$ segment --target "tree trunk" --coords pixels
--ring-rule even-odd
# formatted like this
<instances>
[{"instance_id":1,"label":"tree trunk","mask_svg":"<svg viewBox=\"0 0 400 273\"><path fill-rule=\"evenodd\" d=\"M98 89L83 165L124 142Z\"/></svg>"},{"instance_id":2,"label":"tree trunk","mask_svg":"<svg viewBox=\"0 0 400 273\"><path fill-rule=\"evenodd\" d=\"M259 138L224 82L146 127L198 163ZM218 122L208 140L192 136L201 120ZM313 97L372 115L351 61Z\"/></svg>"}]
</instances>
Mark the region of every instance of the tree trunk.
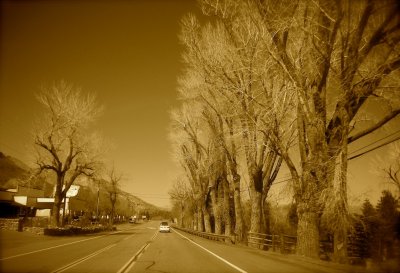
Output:
<instances>
[{"instance_id":1,"label":"tree trunk","mask_svg":"<svg viewBox=\"0 0 400 273\"><path fill-rule=\"evenodd\" d=\"M204 232L204 221L203 214L201 206L198 206L197 221L197 231Z\"/></svg>"},{"instance_id":2,"label":"tree trunk","mask_svg":"<svg viewBox=\"0 0 400 273\"><path fill-rule=\"evenodd\" d=\"M59 227L60 223L59 221L60 219L60 211L62 203L62 198L56 193L55 195L54 202L51 214L51 220L50 222L52 227Z\"/></svg>"},{"instance_id":3,"label":"tree trunk","mask_svg":"<svg viewBox=\"0 0 400 273\"><path fill-rule=\"evenodd\" d=\"M225 225L225 233L223 233L227 236L232 236L232 219L230 211L231 211L230 198L230 190L228 182L225 178L223 181L222 187L223 193L223 217Z\"/></svg>"},{"instance_id":4,"label":"tree trunk","mask_svg":"<svg viewBox=\"0 0 400 273\"><path fill-rule=\"evenodd\" d=\"M310 208L310 203L303 201L298 204L297 210L298 218L297 241L297 254L303 256L317 258L319 258L319 216L315 209Z\"/></svg>"},{"instance_id":5,"label":"tree trunk","mask_svg":"<svg viewBox=\"0 0 400 273\"><path fill-rule=\"evenodd\" d=\"M250 232L259 233L260 233L261 225L261 220L262 214L261 207L262 197L262 193L258 191L253 189L252 191L251 202L252 205L251 210Z\"/></svg>"},{"instance_id":6,"label":"tree trunk","mask_svg":"<svg viewBox=\"0 0 400 273\"><path fill-rule=\"evenodd\" d=\"M207 208L206 204L203 204L202 211L204 218L204 224L205 232L211 233L212 231L210 218L210 214Z\"/></svg>"},{"instance_id":7,"label":"tree trunk","mask_svg":"<svg viewBox=\"0 0 400 273\"><path fill-rule=\"evenodd\" d=\"M335 195L336 200L334 200L336 208L338 214L336 227L334 233L334 258L337 262L342 263L347 263L348 258L347 247L348 240L347 236L348 220L347 188L347 138L344 139L340 155L338 156L339 162L338 167L335 173L335 181L334 185L336 194Z\"/></svg>"},{"instance_id":8,"label":"tree trunk","mask_svg":"<svg viewBox=\"0 0 400 273\"><path fill-rule=\"evenodd\" d=\"M347 247L348 243L347 232L347 228L348 227L344 226L342 227L337 229L334 233L334 259L336 262L343 263L347 263L348 257Z\"/></svg>"},{"instance_id":9,"label":"tree trunk","mask_svg":"<svg viewBox=\"0 0 400 273\"><path fill-rule=\"evenodd\" d=\"M261 233L270 234L270 207L267 201L266 200L266 196L263 196L262 199L262 217L263 215L262 221L262 226Z\"/></svg>"},{"instance_id":10,"label":"tree trunk","mask_svg":"<svg viewBox=\"0 0 400 273\"><path fill-rule=\"evenodd\" d=\"M184 204L181 200L182 204L181 202L181 210L180 217L179 226L184 228L185 227L184 224Z\"/></svg>"},{"instance_id":11,"label":"tree trunk","mask_svg":"<svg viewBox=\"0 0 400 273\"><path fill-rule=\"evenodd\" d=\"M241 201L240 186L240 177L238 174L234 175L233 174L234 188L234 198L235 218L235 234L237 238L236 238L239 242L243 242L247 237L245 233L244 223L243 218L243 213Z\"/></svg>"},{"instance_id":12,"label":"tree trunk","mask_svg":"<svg viewBox=\"0 0 400 273\"><path fill-rule=\"evenodd\" d=\"M346 105L339 101L337 108L336 120L340 121L330 126L330 131L335 133L330 134L329 143L329 156L331 160L330 168L328 172L328 184L330 188L331 196L327 214L331 219L328 220L333 228L334 236L334 260L341 263L347 263L347 242L348 240L347 235L349 223L349 216L347 198L347 166L348 162L347 158L348 154L348 144L349 124L350 120L349 115L346 109Z\"/></svg>"},{"instance_id":13,"label":"tree trunk","mask_svg":"<svg viewBox=\"0 0 400 273\"><path fill-rule=\"evenodd\" d=\"M196 213L194 213L194 216L192 220L192 226L193 230L199 231L199 217L198 213L199 215L198 209Z\"/></svg>"},{"instance_id":14,"label":"tree trunk","mask_svg":"<svg viewBox=\"0 0 400 273\"><path fill-rule=\"evenodd\" d=\"M113 225L114 217L114 210L112 207L110 214L109 224L112 225Z\"/></svg>"},{"instance_id":15,"label":"tree trunk","mask_svg":"<svg viewBox=\"0 0 400 273\"><path fill-rule=\"evenodd\" d=\"M297 254L308 257L319 258L319 229L321 214L321 194L328 186L327 170L330 159L328 155L328 148L325 137L325 122L323 113L316 113L311 115L310 120L304 119L306 110L298 108L298 117L299 147L301 159L301 169L302 167L301 177L295 181L298 220L297 241Z\"/></svg>"},{"instance_id":16,"label":"tree trunk","mask_svg":"<svg viewBox=\"0 0 400 273\"><path fill-rule=\"evenodd\" d=\"M221 205L219 201L220 198L219 197L220 189L219 191L220 186L217 182L215 186L211 188L210 196L211 196L212 205L214 217L214 228L215 226L214 232L217 234L221 234L222 232L222 218Z\"/></svg>"},{"instance_id":17,"label":"tree trunk","mask_svg":"<svg viewBox=\"0 0 400 273\"><path fill-rule=\"evenodd\" d=\"M251 193L250 198L251 204L250 227L250 232L256 233L260 233L261 230L262 214L263 180L262 176L263 172L261 168L250 163L248 167L250 176L250 187Z\"/></svg>"}]
</instances>

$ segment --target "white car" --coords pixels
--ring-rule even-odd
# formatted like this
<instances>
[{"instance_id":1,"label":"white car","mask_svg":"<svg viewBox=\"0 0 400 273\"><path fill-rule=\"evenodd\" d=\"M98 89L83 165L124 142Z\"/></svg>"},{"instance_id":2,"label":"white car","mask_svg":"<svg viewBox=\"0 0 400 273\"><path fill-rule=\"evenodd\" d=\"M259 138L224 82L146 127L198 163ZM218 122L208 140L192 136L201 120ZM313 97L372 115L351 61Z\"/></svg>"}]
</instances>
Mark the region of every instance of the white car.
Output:
<instances>
[{"instance_id":1,"label":"white car","mask_svg":"<svg viewBox=\"0 0 400 273\"><path fill-rule=\"evenodd\" d=\"M168 222L164 221L160 223L159 231L162 232L170 232L170 228L168 224Z\"/></svg>"}]
</instances>

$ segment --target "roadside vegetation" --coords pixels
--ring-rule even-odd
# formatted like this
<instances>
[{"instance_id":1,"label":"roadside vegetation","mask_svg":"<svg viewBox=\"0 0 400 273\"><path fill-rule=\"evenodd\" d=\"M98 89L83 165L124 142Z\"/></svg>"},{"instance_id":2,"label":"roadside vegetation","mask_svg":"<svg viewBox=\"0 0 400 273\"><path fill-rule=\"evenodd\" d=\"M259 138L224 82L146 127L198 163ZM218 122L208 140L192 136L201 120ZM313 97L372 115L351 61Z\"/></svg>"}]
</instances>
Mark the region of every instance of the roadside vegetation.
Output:
<instances>
[{"instance_id":1,"label":"roadside vegetation","mask_svg":"<svg viewBox=\"0 0 400 273\"><path fill-rule=\"evenodd\" d=\"M347 171L350 145L398 120L400 109L399 88L400 46L400 7L396 1L320 1L200 0L201 18L189 13L182 19L180 37L183 48L182 56L185 67L178 80L181 106L171 111L170 139L174 147L174 156L181 169L181 173L170 193L179 225L201 231L234 236L238 242L247 243L248 232L261 233L287 232L297 236L296 253L300 256L320 258L320 241L328 237L331 242L332 259L339 262L348 262L351 235L357 222L349 209ZM289 172L287 182L291 187L286 196L293 201L288 214L282 215L268 201L270 191L282 167ZM394 222L399 218L398 191L393 199L393 211L386 220ZM399 247L399 236L389 232L390 244ZM398 173L391 168L385 172L398 183ZM357 218L368 234L365 215ZM378 254L380 259L388 258L387 249ZM372 248L379 243L368 241ZM378 219L382 229L387 225ZM381 198L389 198L386 191Z\"/></svg>"}]
</instances>

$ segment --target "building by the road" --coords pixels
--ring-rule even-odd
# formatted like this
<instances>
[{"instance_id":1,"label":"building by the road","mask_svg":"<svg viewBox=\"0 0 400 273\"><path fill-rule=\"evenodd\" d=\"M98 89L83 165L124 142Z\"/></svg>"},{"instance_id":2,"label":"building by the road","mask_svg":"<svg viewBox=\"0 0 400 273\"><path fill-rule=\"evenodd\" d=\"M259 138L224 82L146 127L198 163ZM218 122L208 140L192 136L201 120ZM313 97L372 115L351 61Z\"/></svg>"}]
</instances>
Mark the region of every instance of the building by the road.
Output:
<instances>
[{"instance_id":1,"label":"building by the road","mask_svg":"<svg viewBox=\"0 0 400 273\"><path fill-rule=\"evenodd\" d=\"M41 216L50 216L51 210L54 204L54 197L46 197L44 190L37 189L21 186L17 186L17 188L12 189L0 190L0 218L17 218L20 216L30 217ZM85 210L86 205L84 200L77 198L79 191L79 186L71 186L71 189L67 193L67 202L65 205L65 209L70 212L75 211L81 211Z\"/></svg>"},{"instance_id":2,"label":"building by the road","mask_svg":"<svg viewBox=\"0 0 400 273\"><path fill-rule=\"evenodd\" d=\"M43 190L26 187L22 186L18 186L17 188L2 190L0 192L0 218L16 218L21 215L29 216L34 217L37 213L42 214L44 212L49 211L52 207L52 203L44 202L40 201L46 196Z\"/></svg>"}]
</instances>

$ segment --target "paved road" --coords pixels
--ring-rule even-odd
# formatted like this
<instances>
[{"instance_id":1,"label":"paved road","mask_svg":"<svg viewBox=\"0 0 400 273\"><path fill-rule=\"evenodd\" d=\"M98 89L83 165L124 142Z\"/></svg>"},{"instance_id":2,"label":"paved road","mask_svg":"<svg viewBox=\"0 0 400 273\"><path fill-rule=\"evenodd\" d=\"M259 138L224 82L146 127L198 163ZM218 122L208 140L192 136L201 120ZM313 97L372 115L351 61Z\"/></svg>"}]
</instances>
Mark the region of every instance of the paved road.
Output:
<instances>
[{"instance_id":1,"label":"paved road","mask_svg":"<svg viewBox=\"0 0 400 273\"><path fill-rule=\"evenodd\" d=\"M114 273L145 272L151 273L158 272L305 272L343 272L342 269L316 264L294 260L280 255L258 250L215 242L193 236L177 230L167 233L158 233L158 222L151 221L147 223L135 225L128 224L119 226L117 232L74 237L54 237L32 234L27 232L21 233L10 231L0 231L1 240L0 253L0 272L110 272Z\"/></svg>"}]
</instances>

